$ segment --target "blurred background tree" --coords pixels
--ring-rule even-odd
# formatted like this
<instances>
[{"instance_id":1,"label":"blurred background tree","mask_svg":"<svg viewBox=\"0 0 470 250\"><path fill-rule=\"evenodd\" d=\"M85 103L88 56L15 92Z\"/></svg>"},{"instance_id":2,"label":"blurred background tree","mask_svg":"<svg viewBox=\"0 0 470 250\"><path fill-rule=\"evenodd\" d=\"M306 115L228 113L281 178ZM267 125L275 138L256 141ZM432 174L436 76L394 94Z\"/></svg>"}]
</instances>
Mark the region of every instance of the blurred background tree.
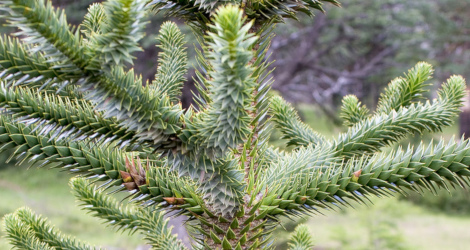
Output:
<instances>
[{"instance_id":1,"label":"blurred background tree","mask_svg":"<svg viewBox=\"0 0 470 250\"><path fill-rule=\"evenodd\" d=\"M274 39L271 49L276 52L273 67L279 68L275 73L275 88L279 90L285 98L294 103L312 103L318 106L328 118L338 124L337 110L343 96L349 93L353 93L369 106L374 106L380 92L387 83L380 79L391 79L421 60L432 62L441 71L435 72L437 82L444 82L444 75L461 74L465 77L470 76L470 14L470 0L458 1L454 0L436 1L418 0L414 1L396 0L370 1L351 0L342 2L343 8L327 8L326 15L317 15L313 20L306 18L299 21L289 21L290 30L284 27L276 32L280 35Z\"/></svg>"}]
</instances>

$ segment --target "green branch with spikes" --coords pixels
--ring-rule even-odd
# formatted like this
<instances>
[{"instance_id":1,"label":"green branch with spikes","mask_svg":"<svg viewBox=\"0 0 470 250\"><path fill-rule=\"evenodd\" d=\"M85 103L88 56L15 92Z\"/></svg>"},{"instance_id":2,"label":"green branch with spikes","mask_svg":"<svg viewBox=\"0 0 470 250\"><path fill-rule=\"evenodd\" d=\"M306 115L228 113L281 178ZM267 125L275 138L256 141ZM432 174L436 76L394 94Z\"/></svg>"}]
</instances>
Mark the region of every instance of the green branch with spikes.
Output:
<instances>
[{"instance_id":1,"label":"green branch with spikes","mask_svg":"<svg viewBox=\"0 0 470 250\"><path fill-rule=\"evenodd\" d=\"M75 239L68 236L64 235L52 226L50 224L46 219L33 213L29 208L21 208L11 214L5 216L5 224L7 227L7 237L14 240L12 241L13 245L19 249L59 249L82 250L89 250L98 249L78 241ZM22 234L25 238L20 237Z\"/></svg>"},{"instance_id":2,"label":"green branch with spikes","mask_svg":"<svg viewBox=\"0 0 470 250\"><path fill-rule=\"evenodd\" d=\"M171 232L171 228L167 227L168 219L164 219L164 212L158 209L134 207L124 207L111 197L104 194L103 191L92 186L87 181L82 178L75 178L70 181L70 185L73 190L76 197L81 203L83 209L88 211L94 216L106 221L109 225L121 230L129 230L132 232L138 231L144 235L145 241L156 249L186 249L182 243Z\"/></svg>"}]
</instances>

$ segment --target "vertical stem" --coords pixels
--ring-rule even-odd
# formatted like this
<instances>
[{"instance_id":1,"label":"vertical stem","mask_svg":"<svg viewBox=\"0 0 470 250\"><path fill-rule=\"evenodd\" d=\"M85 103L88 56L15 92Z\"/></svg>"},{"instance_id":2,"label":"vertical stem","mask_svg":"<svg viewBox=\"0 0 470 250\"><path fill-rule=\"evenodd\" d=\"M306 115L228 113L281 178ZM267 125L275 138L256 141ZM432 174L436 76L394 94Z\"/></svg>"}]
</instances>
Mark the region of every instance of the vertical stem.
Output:
<instances>
[{"instance_id":1,"label":"vertical stem","mask_svg":"<svg viewBox=\"0 0 470 250\"><path fill-rule=\"evenodd\" d=\"M205 235L205 247L212 249L227 249L241 247L236 249L261 248L265 243L262 241L267 221L265 218L259 219L255 219L260 215L260 211L248 205L252 194L246 193L244 198L245 202L241 205L237 214L232 218L222 218L205 214L200 217L201 225L201 233ZM256 171L257 164L255 159L256 155L252 155L252 151L255 149L258 138L259 123L250 125L251 135L244 143L237 146L235 156L238 157L240 166L244 168L244 180L246 184L250 183L250 177L251 171ZM251 104L252 110L248 112L252 122L257 116L259 111L254 108L258 105L256 98L258 94L258 88L255 88L252 93L253 100ZM258 58L257 53L260 47L259 40L252 48L254 56L247 66L252 66ZM250 33L259 33L261 26L259 23L254 23L250 30ZM258 82L261 79L253 79Z\"/></svg>"},{"instance_id":2,"label":"vertical stem","mask_svg":"<svg viewBox=\"0 0 470 250\"><path fill-rule=\"evenodd\" d=\"M252 160L251 153L252 148L254 143L258 138L258 124L252 124L251 128L253 135L250 139L249 137L245 144L249 143L250 147L246 152L246 159L244 163L245 177L245 182L249 184L250 165ZM255 45L254 45L252 50L254 55L252 59L249 64L252 65L255 63L258 58L256 53L258 50L260 45L259 44L259 39ZM257 34L260 28L260 23L255 22L251 28L250 33ZM257 105L256 97L258 93L257 88L255 88L252 94L253 98L252 107L256 107ZM248 113L253 121L257 115L257 110L252 110L254 111ZM254 172L258 166L254 166ZM243 150L243 145L241 145L241 150ZM257 81L260 79L256 79Z\"/></svg>"}]
</instances>

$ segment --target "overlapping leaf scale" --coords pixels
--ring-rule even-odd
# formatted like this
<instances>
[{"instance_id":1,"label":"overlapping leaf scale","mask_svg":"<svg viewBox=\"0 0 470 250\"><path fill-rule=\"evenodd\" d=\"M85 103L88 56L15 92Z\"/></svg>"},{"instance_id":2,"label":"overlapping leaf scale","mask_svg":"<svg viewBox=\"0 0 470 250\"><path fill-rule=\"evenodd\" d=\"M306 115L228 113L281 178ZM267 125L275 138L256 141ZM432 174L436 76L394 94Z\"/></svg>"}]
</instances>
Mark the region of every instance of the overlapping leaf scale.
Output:
<instances>
[{"instance_id":1,"label":"overlapping leaf scale","mask_svg":"<svg viewBox=\"0 0 470 250\"><path fill-rule=\"evenodd\" d=\"M238 169L238 160L231 159L233 160L227 160L217 164L214 164L214 172L206 174L209 176L204 180L202 180L204 184L201 187L206 199L208 206L214 207L214 210L226 217L231 217L237 210L242 203L242 198L244 194L245 183L243 181L244 173Z\"/></svg>"},{"instance_id":2,"label":"overlapping leaf scale","mask_svg":"<svg viewBox=\"0 0 470 250\"><path fill-rule=\"evenodd\" d=\"M216 8L220 6L225 5L232 3L234 4L240 1L236 0L194 0L196 5L200 6L200 8L205 10L208 12L213 12Z\"/></svg>"},{"instance_id":3,"label":"overlapping leaf scale","mask_svg":"<svg viewBox=\"0 0 470 250\"><path fill-rule=\"evenodd\" d=\"M434 70L430 64L424 62L420 62L413 67L413 68L409 70L405 77L399 77L393 80L392 81L381 95L379 101L376 111L377 114L382 113L388 113L394 110L398 110L400 107L409 105L413 102L422 98L422 94L426 92L424 88L429 85L425 82L431 78Z\"/></svg>"},{"instance_id":4,"label":"overlapping leaf scale","mask_svg":"<svg viewBox=\"0 0 470 250\"><path fill-rule=\"evenodd\" d=\"M383 196L392 195L396 192L402 192L405 188L417 191L421 189L435 190L435 185L446 188L448 183L457 186L469 186L470 166L470 141L464 139L457 143L452 140L446 144L441 141L437 146L431 143L427 146L422 143L414 150L410 148L389 153L378 153L369 158L365 157L349 161L340 167L323 167L319 165L304 165L301 172L282 180L282 185L278 185L279 182L271 182L268 187L269 191L263 200L261 208L268 211L267 214L286 214L295 212L289 210L299 210L305 212L316 212L321 208L333 208L340 205L350 205L350 201L365 202L367 195ZM279 165L286 165L282 168L288 168L287 163L298 158L298 154L293 154Z\"/></svg>"},{"instance_id":5,"label":"overlapping leaf scale","mask_svg":"<svg viewBox=\"0 0 470 250\"><path fill-rule=\"evenodd\" d=\"M378 114L383 113L387 114L394 110L398 110L402 107L406 107L410 105L423 97L422 94L426 92L424 88L427 86L426 81L432 78L433 69L430 64L424 62L420 62L413 67L404 77L399 77L391 81L391 82L381 95L378 106L375 113ZM369 115L369 109L358 100L356 96L352 95L348 95L343 98L340 116L344 121L345 125L350 127L359 122L366 120Z\"/></svg>"},{"instance_id":6,"label":"overlapping leaf scale","mask_svg":"<svg viewBox=\"0 0 470 250\"><path fill-rule=\"evenodd\" d=\"M227 150L232 149L243 142L250 133L250 125L251 119L248 112L252 110L251 105L253 101L252 91L256 84L251 76L253 69L248 64L253 57L251 47L257 38L248 32L252 23L243 25L244 21L242 14L236 7L232 6L214 16L213 33L209 33L209 41L208 59L213 71L209 72L208 91L212 102L208 104L204 112L192 120L188 120L187 128L180 137L186 143L192 145L211 158L223 156Z\"/></svg>"},{"instance_id":7,"label":"overlapping leaf scale","mask_svg":"<svg viewBox=\"0 0 470 250\"><path fill-rule=\"evenodd\" d=\"M306 192L308 185L304 185L309 179L309 172L313 172L315 169L319 169L319 172L334 168L339 160L330 149L324 149L320 147L313 148L312 146L300 148L289 154L282 154L282 157L278 156L271 164L258 178L256 182L254 194L258 193L263 196L257 204L264 217L268 214L275 215L291 210L299 210L306 209L301 206L304 202L300 196L304 194L297 192L298 188ZM320 203L313 199L313 203L321 205Z\"/></svg>"},{"instance_id":8,"label":"overlapping leaf scale","mask_svg":"<svg viewBox=\"0 0 470 250\"><path fill-rule=\"evenodd\" d=\"M53 139L70 138L72 136L77 139L77 137L95 139L96 143L100 142L107 143L111 141L123 142L121 146L131 143L135 137L135 133L119 126L119 123L113 119L109 119L103 118L101 114L95 111L89 104L66 98L61 98L51 94L46 94L36 93L32 90L22 87L10 88L3 86L0 90L0 106L12 113L13 117L24 118L26 123L35 123L45 125L55 125L54 129L49 130Z\"/></svg>"},{"instance_id":9,"label":"overlapping leaf scale","mask_svg":"<svg viewBox=\"0 0 470 250\"><path fill-rule=\"evenodd\" d=\"M64 12L54 10L50 1L21 0L5 0L0 2L0 13L11 26L16 26L20 31L14 34L20 36L25 44L29 45L30 53L33 54L40 52L49 63L54 63L54 68L57 72L61 72L64 79L70 81L82 78L80 68L85 67L87 62L83 47L80 44L80 38L76 32L75 34L69 29Z\"/></svg>"},{"instance_id":10,"label":"overlapping leaf scale","mask_svg":"<svg viewBox=\"0 0 470 250\"><path fill-rule=\"evenodd\" d=\"M270 113L272 117L271 121L275 124L275 127L281 131L283 135L282 139L288 139L287 146L304 147L311 145L314 147L318 145L326 143L326 139L321 135L314 131L306 124L301 121L295 109L280 97L276 95L276 97L271 98L270 103L271 111Z\"/></svg>"},{"instance_id":11,"label":"overlapping leaf scale","mask_svg":"<svg viewBox=\"0 0 470 250\"><path fill-rule=\"evenodd\" d=\"M465 94L465 80L460 76L451 76L438 92L439 97L431 102L427 101L425 104L415 103L407 107L402 107L396 111L394 110L387 114L380 113L358 123L352 127L345 133L340 134L334 143L333 147L337 156L341 156L347 158L357 155L374 152L381 148L399 140L408 134L415 133L421 133L425 131L434 132L441 131L442 127L451 125L454 118L460 113L459 109L462 104L462 99Z\"/></svg>"},{"instance_id":12,"label":"overlapping leaf scale","mask_svg":"<svg viewBox=\"0 0 470 250\"><path fill-rule=\"evenodd\" d=\"M339 2L332 0L306 0L298 1L290 0L286 1L278 0L254 0L252 1L248 1L245 8L246 14L250 19L269 20L275 19L279 22L283 21L284 18L298 19L297 15L300 12L304 13L310 16L313 16L313 9L324 11L322 5L324 4L321 2L328 2L333 4L339 7Z\"/></svg>"},{"instance_id":13,"label":"overlapping leaf scale","mask_svg":"<svg viewBox=\"0 0 470 250\"><path fill-rule=\"evenodd\" d=\"M162 12L166 15L170 17L177 17L185 19L189 23L201 27L206 27L206 23L208 23L210 18L210 11L200 6L200 4L193 0L151 0L148 4L154 11L158 12Z\"/></svg>"},{"instance_id":14,"label":"overlapping leaf scale","mask_svg":"<svg viewBox=\"0 0 470 250\"><path fill-rule=\"evenodd\" d=\"M282 154L278 154L270 167L266 169L266 171L258 181L259 187L260 189L264 181L268 186L275 185L273 186L280 185L285 187L283 188L291 188L281 183L300 173L304 172L306 168L310 168L317 167L326 168L330 166L336 166L336 164L340 159L335 156L334 152L327 148L308 146L299 149L289 154L286 153Z\"/></svg>"},{"instance_id":15,"label":"overlapping leaf scale","mask_svg":"<svg viewBox=\"0 0 470 250\"><path fill-rule=\"evenodd\" d=\"M204 204L211 207L212 210L224 216L232 216L236 211L241 203L244 193L245 185L243 181L244 173L238 167L238 161L232 157L228 156L227 158L220 159L213 161L203 156L198 157L185 155L179 153L171 154L168 158L169 166L181 176L189 176L194 180L200 183L200 189L204 196ZM205 206L192 212L198 212L207 211Z\"/></svg>"},{"instance_id":16,"label":"overlapping leaf scale","mask_svg":"<svg viewBox=\"0 0 470 250\"><path fill-rule=\"evenodd\" d=\"M233 249L237 250L246 249L271 249L273 240L272 233L277 224L277 222L265 220L257 220L258 215L254 209L250 211L243 211L239 212L232 218L227 219L222 217L209 219L202 217L198 218L203 226L202 228L198 229L201 234L205 236L204 238L196 238L195 240L198 244L193 244L195 249L224 249Z\"/></svg>"},{"instance_id":17,"label":"overlapping leaf scale","mask_svg":"<svg viewBox=\"0 0 470 250\"><path fill-rule=\"evenodd\" d=\"M157 93L165 93L169 96L171 103L176 103L180 101L181 90L185 79L184 75L187 73L187 54L185 46L184 36L178 28L176 24L172 22L165 22L161 28L157 39L161 43L158 47L162 50L159 54L157 73L153 82L155 88Z\"/></svg>"},{"instance_id":18,"label":"overlapping leaf scale","mask_svg":"<svg viewBox=\"0 0 470 250\"><path fill-rule=\"evenodd\" d=\"M205 173L208 178L198 178L205 183L202 187L208 196L209 200L208 204L215 207L216 211L224 214L233 212L242 202L244 185L243 174L233 156L227 156L231 150L244 143L251 131L250 126L252 120L249 114L252 110L253 92L257 82L251 77L254 69L248 64L253 58L252 47L257 38L248 32L252 23L244 25L245 20L237 7L231 5L218 9L214 17L214 23L211 27L214 33L209 33L208 37L209 41L206 51L208 60L211 66L212 71L208 72L208 91L211 102L206 105L205 110L192 117L185 119L185 128L179 137L184 143L184 155L175 155L177 161L189 163L177 165L182 173L193 171L183 169L193 167L195 172Z\"/></svg>"},{"instance_id":19,"label":"overlapping leaf scale","mask_svg":"<svg viewBox=\"0 0 470 250\"><path fill-rule=\"evenodd\" d=\"M63 96L68 96L72 98L80 98L81 96L73 91L71 87L63 85L68 82L61 71L55 68L57 65L48 61L40 51L33 54L31 53L32 47L21 43L18 39L7 36L0 36L0 77L6 86L11 86L22 85L58 95Z\"/></svg>"},{"instance_id":20,"label":"overlapping leaf scale","mask_svg":"<svg viewBox=\"0 0 470 250\"><path fill-rule=\"evenodd\" d=\"M22 84L23 82L36 84L40 86L48 81L50 82L56 79L61 79L63 74L53 68L54 64L48 62L41 53L30 54L31 46L22 44L17 38L12 38L8 36L0 36L0 65L1 77L6 81L10 81L15 80L17 85Z\"/></svg>"},{"instance_id":21,"label":"overlapping leaf scale","mask_svg":"<svg viewBox=\"0 0 470 250\"><path fill-rule=\"evenodd\" d=\"M179 119L182 112L180 105L172 106L166 94L156 95L147 87L143 87L141 79L136 79L133 71L125 72L121 67L115 67L108 71L102 71L93 66L93 59L84 49L81 43L81 38L70 31L64 16L55 12L50 3L46 5L41 1L27 0L23 1L2 1L2 7L7 12L6 16L14 24L23 29L25 35L29 35L28 41L45 44L41 47L49 58L56 58L60 63L61 70L67 73L68 80L73 81L81 87L82 91L87 92L86 98L94 103L99 110L103 109L105 117L115 116L122 122L121 124L136 132L141 140L153 142L156 147L173 143L174 135L181 127Z\"/></svg>"},{"instance_id":22,"label":"overlapping leaf scale","mask_svg":"<svg viewBox=\"0 0 470 250\"><path fill-rule=\"evenodd\" d=\"M115 69L111 73L97 79L97 83L85 82L83 86L87 93L85 98L91 101L95 106L96 110L103 111L104 117L116 117L121 125L135 132L139 141L147 141L152 144L155 148L168 147L172 147L175 143L176 135L181 129L181 123L180 118L183 112L180 104L172 105L168 97L162 93L157 94L152 90L150 86L142 87L141 78L136 79L133 70L126 73L121 69Z\"/></svg>"},{"instance_id":23,"label":"overlapping leaf scale","mask_svg":"<svg viewBox=\"0 0 470 250\"><path fill-rule=\"evenodd\" d=\"M361 104L361 103L356 96L352 95L346 95L342 100L342 104L341 109L340 116L344 121L344 125L348 126L352 126L357 123L366 119L369 115L369 110L366 106Z\"/></svg>"},{"instance_id":24,"label":"overlapping leaf scale","mask_svg":"<svg viewBox=\"0 0 470 250\"><path fill-rule=\"evenodd\" d=\"M16 210L14 214L16 215L23 227L27 228L29 232L33 234L35 238L53 248L57 250L87 250L100 249L88 245L81 242L69 236L65 235L51 225L46 219L41 216L37 215L28 208L21 208ZM37 249L35 248L27 248L30 249Z\"/></svg>"},{"instance_id":25,"label":"overlapping leaf scale","mask_svg":"<svg viewBox=\"0 0 470 250\"><path fill-rule=\"evenodd\" d=\"M144 21L146 13L145 8L147 0L110 0L103 3L103 7L106 17L106 22L101 24L101 32L89 38L90 42L91 53L95 55L95 62L87 68L98 67L94 70L98 70L107 64L112 65L122 65L125 63L133 64L133 57L131 53L142 50L139 46L138 42L144 35L143 31L147 22Z\"/></svg>"},{"instance_id":26,"label":"overlapping leaf scale","mask_svg":"<svg viewBox=\"0 0 470 250\"><path fill-rule=\"evenodd\" d=\"M124 206L108 195L104 194L102 190L98 189L82 178L73 178L70 183L76 197L80 202L84 210L86 210L94 216L103 220L110 226L123 231L127 230L131 233L138 231L144 235L144 239L155 249L186 249L179 239L171 233L171 228L168 227L168 219L164 219L165 212L158 209L137 207L130 205Z\"/></svg>"},{"instance_id":27,"label":"overlapping leaf scale","mask_svg":"<svg viewBox=\"0 0 470 250\"><path fill-rule=\"evenodd\" d=\"M278 148L275 148L271 146L267 147L266 146L266 150L264 152L263 156L266 166L265 166L266 168L278 161L288 153L284 151L282 151Z\"/></svg>"},{"instance_id":28,"label":"overlapping leaf scale","mask_svg":"<svg viewBox=\"0 0 470 250\"><path fill-rule=\"evenodd\" d=\"M201 206L203 203L200 192L198 192L200 184L196 183L192 180L186 177L178 176L178 174L174 172L170 172L168 167L166 166L159 167L150 165L152 166L147 171L147 181L146 185L139 187L142 194L150 194L150 197L147 202L147 197L140 197L135 194L133 195L146 202L142 203L147 206L164 201L166 197L173 198L184 198L185 202L184 204L178 204L174 209L183 209L192 213L201 214L202 210ZM167 205L175 205L168 203L167 200ZM147 188L148 192L144 189Z\"/></svg>"},{"instance_id":29,"label":"overlapping leaf scale","mask_svg":"<svg viewBox=\"0 0 470 250\"><path fill-rule=\"evenodd\" d=\"M313 248L314 246L313 239L311 233L310 233L307 225L305 224L301 224L297 226L295 230L292 234L289 241L288 246L289 244L289 250L308 250Z\"/></svg>"},{"instance_id":30,"label":"overlapping leaf scale","mask_svg":"<svg viewBox=\"0 0 470 250\"><path fill-rule=\"evenodd\" d=\"M33 125L27 126L20 122L11 120L8 116L2 115L0 118L0 152L10 149L13 151L10 159L16 158L20 163L26 161L39 167L47 166L67 170L74 173L82 173L86 176L93 177L95 181L106 181L103 186L110 187L119 187L119 190L124 190L122 177L120 171L127 172L125 161L125 157L133 158L132 153L125 153L119 150L115 144L96 146L86 141L80 142L72 141L68 142L55 139L50 139L42 130L48 127L37 127ZM162 168L162 163L150 158L150 166L147 172L146 183L133 190L131 199L149 205L156 203L164 202L164 197L176 197L176 194L185 195L185 198L194 198L198 196L189 191L198 189L192 182L184 179L178 179L176 175L168 172L168 168ZM139 157L143 158L150 156L144 153Z\"/></svg>"},{"instance_id":31,"label":"overlapping leaf scale","mask_svg":"<svg viewBox=\"0 0 470 250\"><path fill-rule=\"evenodd\" d=\"M51 247L44 242L42 242L37 238L34 235L21 221L17 214L12 213L4 216L4 226L6 233L6 237L9 241L9 243L13 245L14 248L20 250L24 249L47 250L54 250L56 249Z\"/></svg>"},{"instance_id":32,"label":"overlapping leaf scale","mask_svg":"<svg viewBox=\"0 0 470 250\"><path fill-rule=\"evenodd\" d=\"M105 12L103 4L99 3L93 3L88 7L88 11L79 27L80 31L84 36L87 41L92 38L96 35L102 34L103 30L103 26L107 25L108 19Z\"/></svg>"},{"instance_id":33,"label":"overlapping leaf scale","mask_svg":"<svg viewBox=\"0 0 470 250\"><path fill-rule=\"evenodd\" d=\"M252 74L252 78L255 79L256 84L252 92L253 98L253 110L250 115L252 119L251 124L251 132L244 146L247 149L254 149L254 151L258 151L256 158L262 157L261 153L265 150L261 148L266 148L273 128L270 126L268 113L270 108L271 97L269 94L274 79L270 76L273 70L271 67L272 61L270 60L269 47L274 36L273 31L274 27L266 24L259 28L256 34L259 36L258 42L253 47L254 58L252 59L250 63L254 69ZM249 155L253 150L247 150Z\"/></svg>"},{"instance_id":34,"label":"overlapping leaf scale","mask_svg":"<svg viewBox=\"0 0 470 250\"><path fill-rule=\"evenodd\" d=\"M313 13L312 9L323 11L322 2L328 2L333 4L339 6L338 2L334 0L319 0L291 1L268 0L268 1L255 0L257 1L249 1L241 3L242 6L247 16L250 21L255 19L259 22L275 20L279 22L286 18L290 18L297 19L297 13L301 12L313 17ZM233 1L199 0L192 1L186 0L154 0L149 3L154 10L165 12L167 15L180 17L203 28L207 28L206 24L207 24L211 13L221 4L227 4L227 2L232 2L235 4L239 4L239 2Z\"/></svg>"}]
</instances>

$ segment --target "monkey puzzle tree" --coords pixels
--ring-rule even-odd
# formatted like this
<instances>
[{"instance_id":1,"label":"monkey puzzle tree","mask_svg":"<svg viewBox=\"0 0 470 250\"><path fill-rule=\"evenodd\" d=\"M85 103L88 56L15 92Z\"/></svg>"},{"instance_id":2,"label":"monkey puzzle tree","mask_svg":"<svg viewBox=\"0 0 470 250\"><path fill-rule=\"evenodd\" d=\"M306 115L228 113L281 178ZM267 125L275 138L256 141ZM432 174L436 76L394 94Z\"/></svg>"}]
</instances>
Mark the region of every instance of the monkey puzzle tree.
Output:
<instances>
[{"instance_id":1,"label":"monkey puzzle tree","mask_svg":"<svg viewBox=\"0 0 470 250\"><path fill-rule=\"evenodd\" d=\"M407 189L416 190L469 185L470 141L462 141L426 145L389 152L379 152L383 147L394 143L409 134L438 130L452 123L459 110L466 85L462 77L453 76L443 85L436 99L424 103L419 101L427 80L432 76L432 66L420 62L404 76L393 80L385 91L375 112L371 113L353 96L344 97L342 113L350 128L333 140L326 139L301 122L294 109L280 97L267 95L271 82L267 69L270 63L266 54L270 43L272 26L286 18L295 18L299 11L311 15L313 9L322 9L320 1L210 1L161 0L149 2L145 0L110 0L101 4L91 5L83 23L78 27L69 27L62 11L54 9L49 2L30 0L1 0L0 10L8 23L18 28L17 38L3 36L0 48L1 85L0 150L9 150L18 163L57 168L80 174L69 183L85 209L119 229L142 233L149 244L160 249L181 249L185 247L168 229L162 215L169 210L188 216L187 228L192 232L194 248L243 249L271 248L270 234L283 216L290 217L365 201L369 195L382 196ZM199 63L197 105L183 110L178 100L187 67L183 36L174 23L168 22L162 25L158 38L161 49L155 81L145 84L131 69L133 51L138 51L146 14L149 9L184 18L195 32L202 47L198 54ZM61 234L42 218L25 207L5 217L5 228L13 245L22 249L89 249L93 248ZM267 144L271 126L280 129L294 150L286 153ZM304 227L298 229L291 243L293 249L309 248L312 243ZM130 192L128 200L140 205L125 207L115 201L106 190Z\"/></svg>"}]
</instances>

